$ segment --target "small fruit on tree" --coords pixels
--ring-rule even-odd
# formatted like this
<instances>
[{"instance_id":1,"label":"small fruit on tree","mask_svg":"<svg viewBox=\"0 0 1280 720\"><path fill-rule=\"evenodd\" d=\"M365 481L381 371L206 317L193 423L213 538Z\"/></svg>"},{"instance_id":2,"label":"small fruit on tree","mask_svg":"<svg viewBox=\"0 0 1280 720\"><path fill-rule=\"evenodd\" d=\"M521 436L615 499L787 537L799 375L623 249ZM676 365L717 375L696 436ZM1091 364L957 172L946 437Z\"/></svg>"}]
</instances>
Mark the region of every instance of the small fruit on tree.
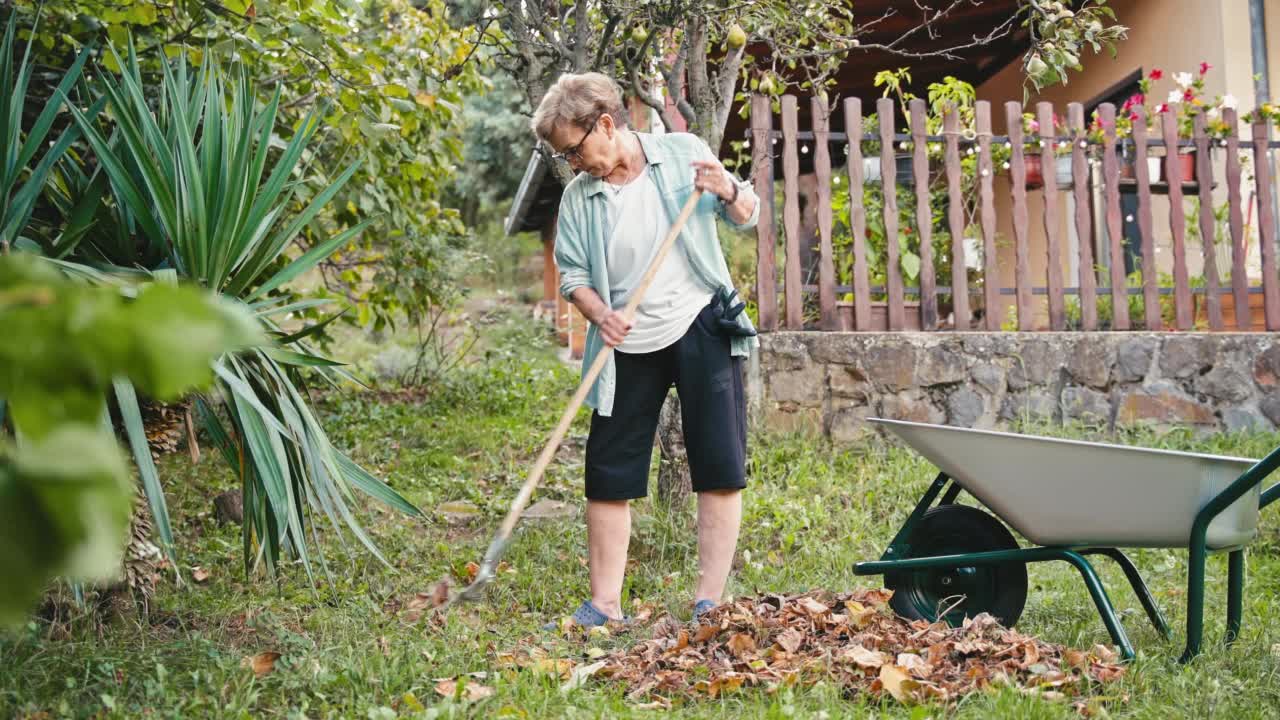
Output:
<instances>
[{"instance_id":1,"label":"small fruit on tree","mask_svg":"<svg viewBox=\"0 0 1280 720\"><path fill-rule=\"evenodd\" d=\"M727 41L728 47L735 50L744 46L746 42L747 38L746 34L742 27L738 24L734 23L729 30L727 37Z\"/></svg>"}]
</instances>

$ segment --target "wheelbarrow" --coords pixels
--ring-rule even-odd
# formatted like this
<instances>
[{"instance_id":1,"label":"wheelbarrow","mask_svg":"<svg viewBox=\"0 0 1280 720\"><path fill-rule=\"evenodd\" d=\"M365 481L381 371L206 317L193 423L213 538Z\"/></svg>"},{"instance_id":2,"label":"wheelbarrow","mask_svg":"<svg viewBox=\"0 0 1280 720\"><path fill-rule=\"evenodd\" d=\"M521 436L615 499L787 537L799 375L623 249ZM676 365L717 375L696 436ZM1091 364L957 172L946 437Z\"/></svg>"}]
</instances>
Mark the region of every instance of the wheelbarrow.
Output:
<instances>
[{"instance_id":1,"label":"wheelbarrow","mask_svg":"<svg viewBox=\"0 0 1280 720\"><path fill-rule=\"evenodd\" d=\"M1126 661L1134 658L1134 650L1089 556L1105 556L1119 565L1155 629L1168 640L1170 628L1134 563L1120 548L1184 548L1189 551L1186 644L1181 663L1197 655L1202 643L1206 558L1209 553L1227 553L1228 570L1226 644L1239 635L1242 615L1245 547L1255 536L1260 509L1280 498L1280 483L1262 492L1261 482L1280 465L1280 447L1261 460L1162 450L871 418L872 422L889 429L940 471L879 560L855 564L856 575L884 575L885 586L894 591L890 604L897 613L909 619L944 620L956 626L966 617L986 611L1012 628L1023 611L1028 590L1027 563L1062 560L1077 568L1113 641ZM970 494L992 512L955 503L962 491ZM1021 547L1009 528L1018 532L1036 547Z\"/></svg>"}]
</instances>

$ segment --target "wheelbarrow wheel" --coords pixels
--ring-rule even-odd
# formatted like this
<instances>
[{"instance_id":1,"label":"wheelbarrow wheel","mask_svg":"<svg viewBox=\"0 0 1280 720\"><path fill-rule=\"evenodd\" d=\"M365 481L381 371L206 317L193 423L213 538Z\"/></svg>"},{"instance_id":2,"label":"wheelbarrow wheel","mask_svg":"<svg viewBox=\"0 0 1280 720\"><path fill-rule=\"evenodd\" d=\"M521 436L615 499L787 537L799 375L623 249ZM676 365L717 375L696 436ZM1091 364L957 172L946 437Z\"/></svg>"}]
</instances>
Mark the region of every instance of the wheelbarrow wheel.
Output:
<instances>
[{"instance_id":1,"label":"wheelbarrow wheel","mask_svg":"<svg viewBox=\"0 0 1280 720\"><path fill-rule=\"evenodd\" d=\"M1028 590L1026 565L1018 561L993 565L979 565L890 572L885 574L885 585L894 592L889 604L900 616L910 619L938 620L941 613L949 624L957 627L966 616L972 617L984 612L990 613L1008 627L1013 627L1023 611ZM1018 544L1010 531L992 515L973 507L958 505L942 505L927 510L907 540L910 557L924 557L1018 549Z\"/></svg>"}]
</instances>

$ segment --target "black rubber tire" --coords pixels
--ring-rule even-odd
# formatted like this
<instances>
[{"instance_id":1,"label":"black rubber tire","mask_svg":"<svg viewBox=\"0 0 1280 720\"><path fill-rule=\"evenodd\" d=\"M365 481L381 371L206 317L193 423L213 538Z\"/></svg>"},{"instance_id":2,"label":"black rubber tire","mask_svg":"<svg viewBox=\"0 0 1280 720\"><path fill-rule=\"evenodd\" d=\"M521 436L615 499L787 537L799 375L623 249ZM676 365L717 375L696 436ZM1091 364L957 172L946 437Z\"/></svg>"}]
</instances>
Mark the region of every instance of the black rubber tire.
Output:
<instances>
[{"instance_id":1,"label":"black rubber tire","mask_svg":"<svg viewBox=\"0 0 1280 720\"><path fill-rule=\"evenodd\" d=\"M951 608L944 619L955 627L965 619L986 611L998 619L1005 627L1013 627L1023 611L1028 591L1028 578L1025 563L1010 562L997 565L978 565L965 568L940 568L885 573L885 586L894 592L889 604L900 615L908 619L936 620L940 609ZM977 508L959 505L941 505L928 510L913 530L909 540L909 558L1016 549L1020 547L1011 532L995 517Z\"/></svg>"}]
</instances>

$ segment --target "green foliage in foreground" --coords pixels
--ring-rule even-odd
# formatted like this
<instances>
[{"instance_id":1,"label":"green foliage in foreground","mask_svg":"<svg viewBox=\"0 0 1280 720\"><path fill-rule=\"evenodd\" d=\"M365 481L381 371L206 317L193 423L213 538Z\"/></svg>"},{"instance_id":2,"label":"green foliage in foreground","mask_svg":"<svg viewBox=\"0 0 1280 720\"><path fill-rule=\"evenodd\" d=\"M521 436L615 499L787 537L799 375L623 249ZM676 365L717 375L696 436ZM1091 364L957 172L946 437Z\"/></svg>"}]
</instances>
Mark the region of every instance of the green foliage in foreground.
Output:
<instances>
[{"instance_id":1,"label":"green foliage in foreground","mask_svg":"<svg viewBox=\"0 0 1280 720\"><path fill-rule=\"evenodd\" d=\"M112 383L130 382L157 398L172 399L192 387L207 387L212 379L211 362L222 354L266 341L248 312L202 290L157 284L129 290L94 287L66 279L51 265L25 253L0 257L0 320L6 339L0 346L0 548L0 625L18 623L54 574L76 579L103 579L119 571L132 504L129 472L106 419L106 394ZM1 432L7 410L17 437Z\"/></svg>"},{"instance_id":2,"label":"green foliage in foreground","mask_svg":"<svg viewBox=\"0 0 1280 720\"><path fill-rule=\"evenodd\" d=\"M487 358L436 390L334 396L322 406L337 443L419 505L433 511L445 502L474 504L471 517L451 521L438 511L415 521L385 511L370 528L395 570L356 553L335 584L312 592L298 569L284 579L275 595L258 594L237 572L236 531L209 518L208 497L231 484L223 467L170 456L163 465L180 489L172 500L184 559L211 571L209 582L189 589L161 588L149 621L124 620L99 632L85 619L36 621L26 631L0 639L0 716L46 710L58 717L152 717L309 718L655 718L626 700L624 688L593 682L580 690L562 694L561 679L533 672L501 670L495 656L522 641L545 643L550 655L586 663L592 648L607 649L630 642L626 635L583 642L540 635L538 625L572 610L587 592L584 531L580 517L525 524L507 558L512 568L498 577L485 603L455 608L438 627L426 618L412 623L392 609L478 559L576 383L577 373L554 360L545 342L533 352L518 349L539 338L513 323L488 324ZM739 562L731 583L732 594L853 588L875 581L852 575L853 561L878 556L932 475L928 466L907 449L877 441L840 449L804 435L755 434L751 440L750 474ZM1182 642L1159 640L1113 566L1100 568L1140 654L1131 672L1098 701L1108 716L1120 718L1267 718L1280 706L1280 631L1271 619L1280 614L1280 517L1269 511L1250 553L1243 636L1235 649L1221 648L1226 568L1222 558L1210 560L1208 651L1187 668L1175 664ZM820 685L772 694L756 689L674 708L676 718L1076 718L1070 706L1006 690L969 697L955 707L902 708ZM691 513L673 513L645 500L636 504L626 596L687 616L697 566ZM1080 648L1107 642L1107 635L1075 571L1063 566L1032 566L1031 595L1019 629ZM1280 434L1247 436L1133 433L1110 439L1128 443L1258 456L1280 442ZM1144 549L1135 557L1178 632L1183 622L1184 554ZM585 413L580 416L538 496L580 504ZM441 697L434 690L437 679L482 671L496 695L474 706ZM282 653L273 672L259 679L241 660L267 650ZM1078 428L1061 432L1077 437L1106 437Z\"/></svg>"},{"instance_id":3,"label":"green foliage in foreground","mask_svg":"<svg viewBox=\"0 0 1280 720\"><path fill-rule=\"evenodd\" d=\"M122 58L112 46L109 53L123 69L121 75L106 77L99 86L112 122L108 130L74 107L70 108L110 186L110 202L105 197L96 211L106 222L133 228L124 257L117 256L92 233L83 234L75 248L58 248L69 259L115 271L119 265L169 273L248 304L280 346L216 359L217 395L199 399L199 420L242 484L247 521L241 538L246 573L260 562L271 572L288 557L299 559L310 576L313 572L311 544L322 518L335 530L348 532L375 555L379 553L350 509L354 489L367 493L409 514L418 510L332 446L305 397L308 376L334 382L341 364L311 352L307 342L335 317L285 333L277 324L277 316L323 303L315 300L294 302L282 289L359 235L369 221L353 224L292 259L287 251L300 232L315 220L356 171L359 162L349 164L333 181L294 212L301 184L295 180L319 127L320 111L308 113L287 143L275 136L282 92L277 90L263 106L243 65L223 64L211 53L194 69L183 56L165 66L159 83L149 83L132 42ZM172 536L165 499L144 440L136 398L127 386L117 393L163 547L171 550ZM159 264L148 268L135 248L140 245L158 251Z\"/></svg>"}]
</instances>

